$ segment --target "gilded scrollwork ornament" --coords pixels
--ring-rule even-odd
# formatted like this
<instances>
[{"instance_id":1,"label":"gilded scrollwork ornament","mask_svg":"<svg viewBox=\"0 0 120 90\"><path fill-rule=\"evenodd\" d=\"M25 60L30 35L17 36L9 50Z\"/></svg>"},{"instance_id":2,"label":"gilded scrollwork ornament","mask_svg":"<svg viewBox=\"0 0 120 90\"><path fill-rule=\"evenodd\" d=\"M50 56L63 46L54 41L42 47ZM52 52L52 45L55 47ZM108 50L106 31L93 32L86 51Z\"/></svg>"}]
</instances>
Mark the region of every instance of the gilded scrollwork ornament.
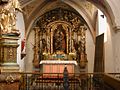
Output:
<instances>
[{"instance_id":1,"label":"gilded scrollwork ornament","mask_svg":"<svg viewBox=\"0 0 120 90\"><path fill-rule=\"evenodd\" d=\"M8 83L12 83L16 80L15 79L10 73L10 75L6 77L5 81Z\"/></svg>"},{"instance_id":2,"label":"gilded scrollwork ornament","mask_svg":"<svg viewBox=\"0 0 120 90\"><path fill-rule=\"evenodd\" d=\"M8 49L8 54L9 60L12 60L13 58L14 52L12 47Z\"/></svg>"}]
</instances>

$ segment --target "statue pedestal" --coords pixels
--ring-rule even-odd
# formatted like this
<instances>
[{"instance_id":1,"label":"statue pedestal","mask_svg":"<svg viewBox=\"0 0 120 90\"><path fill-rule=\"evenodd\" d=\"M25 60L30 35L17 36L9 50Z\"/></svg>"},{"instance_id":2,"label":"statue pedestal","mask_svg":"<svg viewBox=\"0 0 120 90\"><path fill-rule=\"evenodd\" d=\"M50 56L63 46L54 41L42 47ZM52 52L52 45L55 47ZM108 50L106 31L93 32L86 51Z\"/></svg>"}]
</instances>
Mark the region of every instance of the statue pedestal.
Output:
<instances>
[{"instance_id":1,"label":"statue pedestal","mask_svg":"<svg viewBox=\"0 0 120 90\"><path fill-rule=\"evenodd\" d=\"M19 37L13 34L14 35L2 35L0 38L0 67L2 72L14 72L14 71L18 72L19 70L19 65L17 63L17 53L18 41Z\"/></svg>"},{"instance_id":2,"label":"statue pedestal","mask_svg":"<svg viewBox=\"0 0 120 90\"><path fill-rule=\"evenodd\" d=\"M18 39L19 39L18 35L14 34L6 34L4 35L0 35L0 68L1 72L0 77L0 90L9 90L7 89L12 90L19 90L20 78L19 69L19 65L17 63L17 47L19 46L18 43Z\"/></svg>"}]
</instances>

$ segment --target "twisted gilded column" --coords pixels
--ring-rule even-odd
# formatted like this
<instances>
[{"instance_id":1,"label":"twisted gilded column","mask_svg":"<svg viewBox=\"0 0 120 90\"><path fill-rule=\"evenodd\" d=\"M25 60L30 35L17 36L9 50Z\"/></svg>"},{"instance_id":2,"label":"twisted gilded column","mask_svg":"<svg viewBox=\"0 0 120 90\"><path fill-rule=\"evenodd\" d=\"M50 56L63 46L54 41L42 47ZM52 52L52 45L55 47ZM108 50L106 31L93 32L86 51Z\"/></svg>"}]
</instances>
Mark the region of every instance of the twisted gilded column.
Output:
<instances>
[{"instance_id":1,"label":"twisted gilded column","mask_svg":"<svg viewBox=\"0 0 120 90\"><path fill-rule=\"evenodd\" d=\"M34 41L35 39L34 46L34 56L33 63L34 67L39 67L39 62L41 57L40 56L40 52L42 51L39 50L40 44L40 38L38 37L40 37L39 33L40 35L39 31L40 31L39 27L34 27L35 34Z\"/></svg>"}]
</instances>

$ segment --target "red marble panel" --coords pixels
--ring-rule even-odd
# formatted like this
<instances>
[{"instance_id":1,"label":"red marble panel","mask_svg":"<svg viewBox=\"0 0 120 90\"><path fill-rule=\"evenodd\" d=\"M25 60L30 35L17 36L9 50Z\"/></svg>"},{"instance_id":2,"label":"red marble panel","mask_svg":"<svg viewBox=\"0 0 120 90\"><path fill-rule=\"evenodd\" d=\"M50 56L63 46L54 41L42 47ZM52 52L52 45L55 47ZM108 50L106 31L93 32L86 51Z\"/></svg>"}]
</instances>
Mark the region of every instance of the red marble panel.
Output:
<instances>
[{"instance_id":1,"label":"red marble panel","mask_svg":"<svg viewBox=\"0 0 120 90\"><path fill-rule=\"evenodd\" d=\"M50 73L48 74L53 73L51 74L56 73L63 73L64 71L65 65L63 64L43 64L43 73ZM66 65L69 73L74 73L74 65L70 64Z\"/></svg>"}]
</instances>

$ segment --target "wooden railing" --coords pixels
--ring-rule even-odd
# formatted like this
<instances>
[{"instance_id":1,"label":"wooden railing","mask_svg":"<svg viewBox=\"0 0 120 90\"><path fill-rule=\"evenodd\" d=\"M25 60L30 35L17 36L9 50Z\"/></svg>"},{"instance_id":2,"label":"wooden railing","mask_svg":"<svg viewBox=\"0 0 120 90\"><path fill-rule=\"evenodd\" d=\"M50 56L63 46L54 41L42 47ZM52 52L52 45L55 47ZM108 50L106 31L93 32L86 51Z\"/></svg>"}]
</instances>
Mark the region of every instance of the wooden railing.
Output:
<instances>
[{"instance_id":1,"label":"wooden railing","mask_svg":"<svg viewBox=\"0 0 120 90\"><path fill-rule=\"evenodd\" d=\"M111 73L107 74L104 74L103 81L104 79L104 83L112 88L112 90L120 90L120 80L119 76L120 78L120 73ZM117 76L119 77L116 77Z\"/></svg>"}]
</instances>

